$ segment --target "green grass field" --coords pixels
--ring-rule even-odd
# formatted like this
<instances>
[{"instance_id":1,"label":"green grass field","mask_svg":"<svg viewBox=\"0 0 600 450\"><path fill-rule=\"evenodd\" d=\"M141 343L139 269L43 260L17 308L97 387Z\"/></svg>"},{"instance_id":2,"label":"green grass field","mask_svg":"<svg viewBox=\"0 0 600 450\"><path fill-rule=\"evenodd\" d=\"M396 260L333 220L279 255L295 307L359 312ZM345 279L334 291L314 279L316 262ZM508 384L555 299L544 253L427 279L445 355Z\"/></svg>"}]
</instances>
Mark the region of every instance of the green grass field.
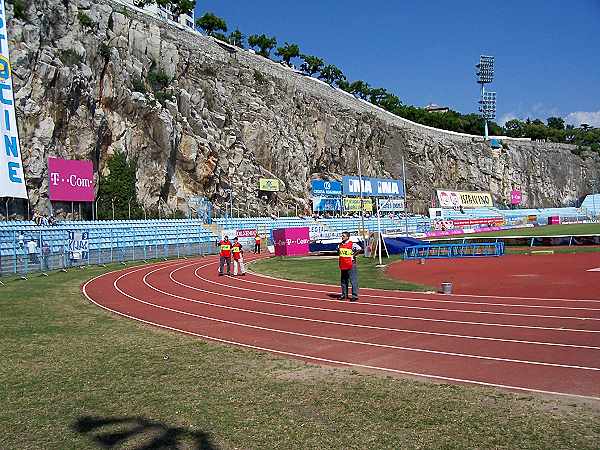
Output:
<instances>
[{"instance_id":1,"label":"green grass field","mask_svg":"<svg viewBox=\"0 0 600 450\"><path fill-rule=\"evenodd\" d=\"M274 257L253 262L248 268L255 272L286 279L340 286L340 275L337 258L286 258ZM427 291L434 290L434 288L394 279L387 277L382 269L376 267L378 260L358 256L359 287L365 287L394 290ZM383 258L383 264L389 264L400 259L399 257Z\"/></svg>"},{"instance_id":2,"label":"green grass field","mask_svg":"<svg viewBox=\"0 0 600 450\"><path fill-rule=\"evenodd\" d=\"M465 237L499 237L522 236L533 237L540 236L563 235L575 235L596 234L600 234L600 224L574 224L570 225L551 225L538 227L507 230L496 232L492 232L476 233L465 235ZM458 237L454 236L455 237L447 237L450 239Z\"/></svg>"},{"instance_id":3,"label":"green grass field","mask_svg":"<svg viewBox=\"0 0 600 450\"><path fill-rule=\"evenodd\" d=\"M337 368L325 368L254 351L205 342L182 335L161 331L108 313L87 302L80 293L81 282L110 268L83 269L14 281L0 287L0 339L3 359L0 368L0 449L158 448L159 437L164 449L178 437L184 440L188 448L257 449L477 448L598 448L600 437L600 406L565 398L547 398L488 389L423 382Z\"/></svg>"}]
</instances>

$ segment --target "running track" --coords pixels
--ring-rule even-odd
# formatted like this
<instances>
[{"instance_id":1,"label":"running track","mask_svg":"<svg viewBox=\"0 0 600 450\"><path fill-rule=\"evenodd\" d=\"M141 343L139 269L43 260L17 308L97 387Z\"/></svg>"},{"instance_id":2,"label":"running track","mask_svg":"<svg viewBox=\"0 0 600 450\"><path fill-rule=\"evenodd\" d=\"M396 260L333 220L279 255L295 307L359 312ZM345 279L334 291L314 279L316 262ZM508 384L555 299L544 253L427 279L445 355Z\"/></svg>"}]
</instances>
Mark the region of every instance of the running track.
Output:
<instances>
[{"instance_id":1,"label":"running track","mask_svg":"<svg viewBox=\"0 0 600 450\"><path fill-rule=\"evenodd\" d=\"M424 377L444 382L469 383L524 391L577 396L600 401L600 299L563 299L464 295L456 296L362 289L360 303L341 302L330 297L338 291L335 287L287 281L251 274L245 277L217 277L217 261L214 256L192 260L173 261L121 270L96 277L83 285L83 292L90 301L107 310L149 324L203 338L315 362L369 369L397 374Z\"/></svg>"}]
</instances>

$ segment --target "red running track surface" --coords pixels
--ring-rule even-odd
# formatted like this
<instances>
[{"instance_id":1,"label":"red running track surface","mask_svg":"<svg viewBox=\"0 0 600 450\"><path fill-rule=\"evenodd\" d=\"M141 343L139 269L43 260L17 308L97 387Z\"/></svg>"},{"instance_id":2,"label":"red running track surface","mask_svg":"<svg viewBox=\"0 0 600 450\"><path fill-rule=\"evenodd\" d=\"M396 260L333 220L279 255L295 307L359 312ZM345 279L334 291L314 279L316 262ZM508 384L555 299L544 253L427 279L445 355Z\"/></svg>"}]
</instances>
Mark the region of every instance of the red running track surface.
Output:
<instances>
[{"instance_id":1,"label":"red running track surface","mask_svg":"<svg viewBox=\"0 0 600 450\"><path fill-rule=\"evenodd\" d=\"M287 281L249 274L245 277L218 277L216 257L192 260L169 262L121 270L94 278L83 286L84 294L94 303L113 312L147 323L199 337L275 353L314 362L378 370L389 373L423 377L445 382L470 383L526 391L570 395L600 400L600 299L564 300L508 298L485 296L457 296L363 289L358 304L332 299L336 287Z\"/></svg>"},{"instance_id":2,"label":"red running track surface","mask_svg":"<svg viewBox=\"0 0 600 450\"><path fill-rule=\"evenodd\" d=\"M449 259L431 259L420 265L417 261L409 261L392 264L387 271L390 276L404 280L439 287L442 282L453 282L453 293L504 296L577 299L591 299L600 300L600 252L592 253L545 255L507 255L500 257ZM596 268L599 271L589 271Z\"/></svg>"}]
</instances>

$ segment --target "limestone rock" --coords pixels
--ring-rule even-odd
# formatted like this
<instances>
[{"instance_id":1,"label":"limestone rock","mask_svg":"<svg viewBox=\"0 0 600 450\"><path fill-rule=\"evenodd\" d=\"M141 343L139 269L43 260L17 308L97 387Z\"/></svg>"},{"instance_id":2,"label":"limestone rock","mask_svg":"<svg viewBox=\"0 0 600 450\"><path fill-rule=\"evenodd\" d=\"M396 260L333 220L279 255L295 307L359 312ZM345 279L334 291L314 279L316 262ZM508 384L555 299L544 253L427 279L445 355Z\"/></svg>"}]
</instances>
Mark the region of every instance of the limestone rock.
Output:
<instances>
[{"instance_id":1,"label":"limestone rock","mask_svg":"<svg viewBox=\"0 0 600 450\"><path fill-rule=\"evenodd\" d=\"M110 0L37 0L28 4L29 23L12 19L9 33L17 110L26 176L32 207L44 212L47 204L47 156L92 159L100 174L107 174L107 160L116 152L124 152L130 160L137 161L137 198L144 206L187 210L186 199L190 196L206 196L219 207L229 199L224 190L232 188L236 199L247 211L268 213L284 204L308 205L310 179L322 176L339 179L346 174L355 174L360 151L365 176L402 177L401 157L406 158L408 203L412 211L426 212L434 188L490 190L499 204L506 203L513 188L522 189L527 206L558 206L575 204L589 189L589 180L600 178L600 156L586 151L577 156L570 145L506 140L507 147L496 155L481 138L436 130L404 120L311 78L305 77L244 50L231 54L211 39L191 31L185 31ZM268 200L258 198L258 177L278 177L287 189ZM169 79L166 87L154 86L147 76L153 69L163 70ZM79 25L78 12L83 10L95 24L92 30ZM154 99L165 93L173 96L161 103ZM80 60L65 58L70 53Z\"/></svg>"}]
</instances>

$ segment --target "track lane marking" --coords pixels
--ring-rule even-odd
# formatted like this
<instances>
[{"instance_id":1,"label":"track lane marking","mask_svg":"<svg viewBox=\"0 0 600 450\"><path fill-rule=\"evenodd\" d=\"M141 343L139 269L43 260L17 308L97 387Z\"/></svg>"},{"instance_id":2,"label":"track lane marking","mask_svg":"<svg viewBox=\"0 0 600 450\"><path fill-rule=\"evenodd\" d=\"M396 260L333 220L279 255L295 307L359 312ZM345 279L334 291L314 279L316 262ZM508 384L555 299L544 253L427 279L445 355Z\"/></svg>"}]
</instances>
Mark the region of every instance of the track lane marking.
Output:
<instances>
[{"instance_id":1,"label":"track lane marking","mask_svg":"<svg viewBox=\"0 0 600 450\"><path fill-rule=\"evenodd\" d=\"M221 323L275 333L325 340L330 341L398 350L458 357L523 364L564 368L581 370L600 371L600 368L533 361L521 360L506 358L501 358L479 355L475 355L452 352L448 352L392 345L366 342L347 339L329 337L265 327L211 317L171 308L146 301L128 294L119 288L118 283L127 274L124 274L116 279L113 283L114 288L123 295L130 298L135 301L160 309L188 316ZM186 299L186 298L151 287L147 282L147 277L164 268L158 268L145 274L142 279L143 283L151 289L171 297ZM211 263L200 267L205 267Z\"/></svg>"},{"instance_id":2,"label":"track lane marking","mask_svg":"<svg viewBox=\"0 0 600 450\"><path fill-rule=\"evenodd\" d=\"M423 294L425 295L451 297L461 297L482 298L505 299L528 300L554 301L571 302L581 302L600 303L600 299L577 299L555 298L533 297L509 296L488 295L466 294L448 294L433 293L429 294ZM320 286L331 287L331 285L320 283L314 283L292 280L288 280L267 275L252 271L249 272L253 274L251 275L261 278L265 278L278 281L287 282L292 281L297 284L313 285ZM393 292L411 294L415 293L412 291L397 290ZM372 288L361 288L361 290L377 291L380 289ZM262 258L254 258L253 260L264 259Z\"/></svg>"},{"instance_id":3,"label":"track lane marking","mask_svg":"<svg viewBox=\"0 0 600 450\"><path fill-rule=\"evenodd\" d=\"M256 346L237 341L229 340L201 334L186 330L150 321L124 313L101 304L94 300L87 292L87 288L89 284L105 276L119 271L115 271L97 276L88 281L83 285L82 290L85 297L92 303L108 311L140 322L175 331L209 340L272 353L315 361L326 363L367 369L432 379L460 383L472 384L481 386L492 387L527 392L531 392L600 401L600 397L582 395L564 392L552 391L494 383L483 382L481 381L414 372L376 366L353 363L346 361L323 358L297 353L287 352L272 348ZM135 272L140 271L146 268L146 267L135 270Z\"/></svg>"},{"instance_id":4,"label":"track lane marking","mask_svg":"<svg viewBox=\"0 0 600 450\"><path fill-rule=\"evenodd\" d=\"M600 318L589 317L567 316L542 315L487 311L469 310L461 310L445 308L439 308L399 305L395 305L376 303L365 302L361 301L358 305L363 305L380 307L393 308L446 312L472 314L496 315L505 316L530 317L554 319L581 320L585 320L600 321ZM267 294L291 298L323 301L323 299L297 295L264 291L240 287L235 287L238 289L258 293ZM218 282L207 279L197 274L197 277L201 280L213 284L229 288L229 286ZM328 301L337 301L328 299Z\"/></svg>"}]
</instances>

